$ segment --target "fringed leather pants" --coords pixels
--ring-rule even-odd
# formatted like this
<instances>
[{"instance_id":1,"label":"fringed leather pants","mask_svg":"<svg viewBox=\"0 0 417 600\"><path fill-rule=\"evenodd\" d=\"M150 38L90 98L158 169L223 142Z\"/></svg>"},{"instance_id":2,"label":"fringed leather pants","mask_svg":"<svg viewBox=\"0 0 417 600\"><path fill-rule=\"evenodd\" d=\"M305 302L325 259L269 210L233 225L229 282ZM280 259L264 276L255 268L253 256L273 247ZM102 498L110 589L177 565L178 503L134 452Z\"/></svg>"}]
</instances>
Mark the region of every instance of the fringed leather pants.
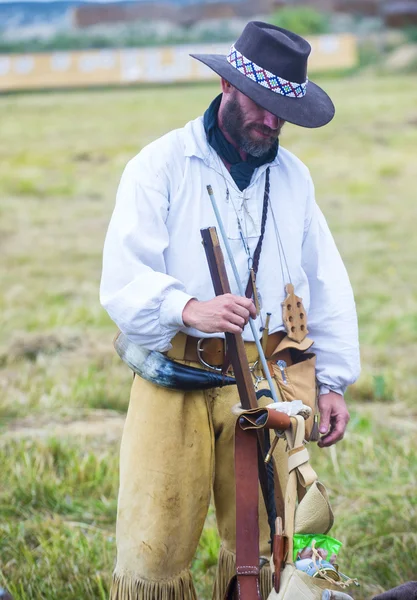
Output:
<instances>
[{"instance_id":1,"label":"fringed leather pants","mask_svg":"<svg viewBox=\"0 0 417 600\"><path fill-rule=\"evenodd\" d=\"M212 494L214 499L218 529L222 542L213 594L214 600L223 600L226 587L235 570L235 492L234 469L234 431L236 418L230 410L239 400L236 386L191 392L173 391L158 387L136 376L132 388L130 402L122 439L120 457L120 484L117 521L117 560L111 592L111 600L193 600L197 598L189 570L204 524ZM270 558L269 533L265 508L260 493L260 554ZM267 598L271 585L270 569L268 564L261 570L262 597ZM287 460L281 448L280 460ZM278 466L279 473L287 470ZM270 399L262 398L266 405Z\"/></svg>"}]
</instances>

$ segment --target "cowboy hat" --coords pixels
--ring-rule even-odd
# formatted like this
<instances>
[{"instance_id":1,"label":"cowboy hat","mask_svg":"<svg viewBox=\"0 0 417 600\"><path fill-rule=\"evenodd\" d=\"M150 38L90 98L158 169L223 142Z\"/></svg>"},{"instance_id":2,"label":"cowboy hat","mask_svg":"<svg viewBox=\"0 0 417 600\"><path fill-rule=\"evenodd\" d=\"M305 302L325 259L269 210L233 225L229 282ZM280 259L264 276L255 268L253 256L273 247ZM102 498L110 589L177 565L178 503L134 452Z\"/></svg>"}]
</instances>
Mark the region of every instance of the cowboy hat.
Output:
<instances>
[{"instance_id":1,"label":"cowboy hat","mask_svg":"<svg viewBox=\"0 0 417 600\"><path fill-rule=\"evenodd\" d=\"M253 21L248 23L227 56L214 54L191 54L191 56L205 64L236 88L266 110L288 122L305 127L313 128L325 125L333 118L335 110L331 100L324 90L307 78L307 60L312 48L307 41L298 35L285 29L266 23Z\"/></svg>"}]
</instances>

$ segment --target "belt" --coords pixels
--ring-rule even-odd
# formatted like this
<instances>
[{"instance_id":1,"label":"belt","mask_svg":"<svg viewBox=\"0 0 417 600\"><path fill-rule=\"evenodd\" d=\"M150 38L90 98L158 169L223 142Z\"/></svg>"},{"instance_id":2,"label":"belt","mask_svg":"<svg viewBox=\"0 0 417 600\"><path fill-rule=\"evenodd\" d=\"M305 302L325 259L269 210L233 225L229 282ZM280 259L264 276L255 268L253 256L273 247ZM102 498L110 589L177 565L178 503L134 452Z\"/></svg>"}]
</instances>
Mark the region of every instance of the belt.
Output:
<instances>
[{"instance_id":1,"label":"belt","mask_svg":"<svg viewBox=\"0 0 417 600\"><path fill-rule=\"evenodd\" d=\"M200 363L199 351L204 361L210 365L219 367L223 365L225 357L225 340L222 338L203 338L200 343L201 338L192 337L180 331L171 341L172 347L165 355L174 360L182 360ZM265 354L267 358L271 356L286 334L282 330L268 335ZM259 359L258 352L255 342L245 342L245 349L249 363L254 363ZM196 347L199 343L199 349Z\"/></svg>"}]
</instances>

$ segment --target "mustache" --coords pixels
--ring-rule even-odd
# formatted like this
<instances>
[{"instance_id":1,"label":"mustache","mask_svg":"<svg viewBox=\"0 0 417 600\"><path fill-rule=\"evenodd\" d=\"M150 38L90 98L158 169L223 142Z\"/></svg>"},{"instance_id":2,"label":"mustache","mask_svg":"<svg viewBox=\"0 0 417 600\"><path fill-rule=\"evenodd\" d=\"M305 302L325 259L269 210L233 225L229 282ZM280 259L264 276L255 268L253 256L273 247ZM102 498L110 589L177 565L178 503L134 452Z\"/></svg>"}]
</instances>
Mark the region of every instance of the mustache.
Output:
<instances>
[{"instance_id":1,"label":"mustache","mask_svg":"<svg viewBox=\"0 0 417 600\"><path fill-rule=\"evenodd\" d=\"M274 137L275 137L280 133L281 127L279 127L276 129L272 129L267 126L263 125L261 125L253 124L248 126L252 129L254 129L267 136Z\"/></svg>"}]
</instances>

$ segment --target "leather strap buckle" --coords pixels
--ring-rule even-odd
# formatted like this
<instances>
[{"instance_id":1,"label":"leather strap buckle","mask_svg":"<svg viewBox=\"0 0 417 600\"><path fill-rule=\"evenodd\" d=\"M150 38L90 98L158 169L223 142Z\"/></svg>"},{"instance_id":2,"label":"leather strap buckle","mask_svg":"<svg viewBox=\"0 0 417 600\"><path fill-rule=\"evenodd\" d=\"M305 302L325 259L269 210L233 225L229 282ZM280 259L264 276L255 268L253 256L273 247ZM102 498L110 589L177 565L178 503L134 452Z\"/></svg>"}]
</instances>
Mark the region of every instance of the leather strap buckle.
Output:
<instances>
[{"instance_id":1,"label":"leather strap buckle","mask_svg":"<svg viewBox=\"0 0 417 600\"><path fill-rule=\"evenodd\" d=\"M206 362L203 357L204 347L203 349L203 344L208 338L200 338L197 343L196 348L197 357L200 364L209 369L216 372L221 373L223 369L221 368L223 367L217 367ZM224 356L226 353L226 340L224 340Z\"/></svg>"}]
</instances>

